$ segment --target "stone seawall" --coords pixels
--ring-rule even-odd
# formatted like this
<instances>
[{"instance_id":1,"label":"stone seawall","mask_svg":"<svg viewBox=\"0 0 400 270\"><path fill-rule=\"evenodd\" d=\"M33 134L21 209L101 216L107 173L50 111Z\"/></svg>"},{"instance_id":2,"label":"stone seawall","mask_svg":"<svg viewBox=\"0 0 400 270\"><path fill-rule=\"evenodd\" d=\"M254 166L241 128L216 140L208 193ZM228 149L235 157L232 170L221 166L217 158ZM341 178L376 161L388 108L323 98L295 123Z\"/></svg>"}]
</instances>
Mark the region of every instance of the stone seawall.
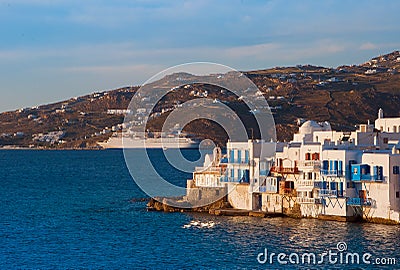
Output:
<instances>
[{"instance_id":1,"label":"stone seawall","mask_svg":"<svg viewBox=\"0 0 400 270\"><path fill-rule=\"evenodd\" d=\"M182 196L183 197L167 198L161 197L151 198L147 205L147 209L150 211L176 212L204 212L209 213L217 209L231 209L230 205L225 198L220 199L210 204L202 206L195 206L192 204Z\"/></svg>"}]
</instances>

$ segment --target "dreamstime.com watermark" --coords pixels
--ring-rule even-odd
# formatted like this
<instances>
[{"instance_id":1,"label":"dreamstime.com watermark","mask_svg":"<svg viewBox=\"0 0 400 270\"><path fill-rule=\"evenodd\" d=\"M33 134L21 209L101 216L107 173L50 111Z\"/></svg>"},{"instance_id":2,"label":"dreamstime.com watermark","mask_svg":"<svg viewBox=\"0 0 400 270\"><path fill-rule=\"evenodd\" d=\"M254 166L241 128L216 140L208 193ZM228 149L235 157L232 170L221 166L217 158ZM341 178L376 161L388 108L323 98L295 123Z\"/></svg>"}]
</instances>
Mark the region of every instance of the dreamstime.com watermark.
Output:
<instances>
[{"instance_id":1,"label":"dreamstime.com watermark","mask_svg":"<svg viewBox=\"0 0 400 270\"><path fill-rule=\"evenodd\" d=\"M290 253L278 252L270 252L266 247L263 252L262 252L257 255L257 262L261 264L277 265L275 264L284 265L321 265L325 264L338 265L358 265L362 264L371 265L396 265L397 263L396 258L392 257L374 257L373 254L367 252L363 253L353 252L348 251L347 243L343 242L338 242L336 247L328 250L321 253L309 252L298 253L294 252Z\"/></svg>"}]
</instances>

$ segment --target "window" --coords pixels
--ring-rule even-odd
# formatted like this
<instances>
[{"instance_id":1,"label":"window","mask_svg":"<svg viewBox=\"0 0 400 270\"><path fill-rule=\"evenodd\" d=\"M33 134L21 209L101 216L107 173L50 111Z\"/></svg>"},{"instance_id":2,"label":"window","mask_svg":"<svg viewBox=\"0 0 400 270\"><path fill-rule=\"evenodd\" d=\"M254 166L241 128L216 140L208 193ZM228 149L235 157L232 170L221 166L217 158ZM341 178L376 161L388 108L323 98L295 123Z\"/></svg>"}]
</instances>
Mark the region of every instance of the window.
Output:
<instances>
[{"instance_id":1,"label":"window","mask_svg":"<svg viewBox=\"0 0 400 270\"><path fill-rule=\"evenodd\" d=\"M383 138L383 142L384 144L388 144L388 138Z\"/></svg>"},{"instance_id":2,"label":"window","mask_svg":"<svg viewBox=\"0 0 400 270\"><path fill-rule=\"evenodd\" d=\"M311 160L311 154L310 153L306 153L305 156L305 160Z\"/></svg>"},{"instance_id":3,"label":"window","mask_svg":"<svg viewBox=\"0 0 400 270\"><path fill-rule=\"evenodd\" d=\"M400 192L398 190L396 193L396 198L400 198Z\"/></svg>"},{"instance_id":4,"label":"window","mask_svg":"<svg viewBox=\"0 0 400 270\"><path fill-rule=\"evenodd\" d=\"M400 172L400 167L398 166L393 166L393 174L399 174Z\"/></svg>"},{"instance_id":5,"label":"window","mask_svg":"<svg viewBox=\"0 0 400 270\"><path fill-rule=\"evenodd\" d=\"M312 172L309 172L308 175L308 179L311 180L312 180Z\"/></svg>"}]
</instances>

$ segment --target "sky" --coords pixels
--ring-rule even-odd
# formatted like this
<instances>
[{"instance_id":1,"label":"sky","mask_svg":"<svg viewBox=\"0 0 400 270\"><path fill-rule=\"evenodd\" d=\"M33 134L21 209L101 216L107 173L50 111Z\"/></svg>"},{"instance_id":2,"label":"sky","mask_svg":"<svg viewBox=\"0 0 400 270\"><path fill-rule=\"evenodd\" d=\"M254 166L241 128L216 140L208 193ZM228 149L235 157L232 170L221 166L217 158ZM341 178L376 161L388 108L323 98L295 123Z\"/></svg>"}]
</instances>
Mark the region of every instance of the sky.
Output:
<instances>
[{"instance_id":1,"label":"sky","mask_svg":"<svg viewBox=\"0 0 400 270\"><path fill-rule=\"evenodd\" d=\"M379 55L400 49L400 1L383 0L379 1L292 1L196 0L191 1L127 0L84 0L0 0L0 112L39 105L100 91L141 84L162 70L180 64L201 61L219 63L241 71L302 64L310 64L334 67L345 64L359 64Z\"/></svg>"}]
</instances>

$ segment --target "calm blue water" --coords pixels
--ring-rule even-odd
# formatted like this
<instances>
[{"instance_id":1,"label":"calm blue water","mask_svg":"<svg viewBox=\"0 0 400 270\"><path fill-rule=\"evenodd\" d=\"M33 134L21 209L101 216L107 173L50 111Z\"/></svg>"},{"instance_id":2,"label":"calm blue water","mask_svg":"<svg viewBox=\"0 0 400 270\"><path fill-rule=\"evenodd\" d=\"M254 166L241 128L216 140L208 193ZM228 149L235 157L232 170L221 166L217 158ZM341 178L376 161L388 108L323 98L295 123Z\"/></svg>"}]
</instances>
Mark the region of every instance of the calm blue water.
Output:
<instances>
[{"instance_id":1,"label":"calm blue water","mask_svg":"<svg viewBox=\"0 0 400 270\"><path fill-rule=\"evenodd\" d=\"M125 165L122 151L0 151L0 269L181 269L245 269L286 268L275 260L273 264L259 264L256 256L266 248L271 252L296 253L313 252L318 254L335 247L338 242L346 241L349 252L370 252L374 258L380 257L385 258L396 257L397 264L386 268L391 269L400 268L399 247L400 230L399 226L328 222L310 219L293 219L285 218L263 219L243 217L219 217L181 213L168 214L155 212L146 212L144 202L131 202L132 199L145 197L131 179ZM151 155L163 172L172 182L183 185L188 175L172 170L161 157L163 151L151 151ZM289 269L298 268L376 269L376 265L347 265L329 264L327 260L324 265L285 265ZM211 228L192 227L182 228L195 219L203 222L214 221L216 225ZM195 156L194 152L185 153Z\"/></svg>"}]
</instances>

